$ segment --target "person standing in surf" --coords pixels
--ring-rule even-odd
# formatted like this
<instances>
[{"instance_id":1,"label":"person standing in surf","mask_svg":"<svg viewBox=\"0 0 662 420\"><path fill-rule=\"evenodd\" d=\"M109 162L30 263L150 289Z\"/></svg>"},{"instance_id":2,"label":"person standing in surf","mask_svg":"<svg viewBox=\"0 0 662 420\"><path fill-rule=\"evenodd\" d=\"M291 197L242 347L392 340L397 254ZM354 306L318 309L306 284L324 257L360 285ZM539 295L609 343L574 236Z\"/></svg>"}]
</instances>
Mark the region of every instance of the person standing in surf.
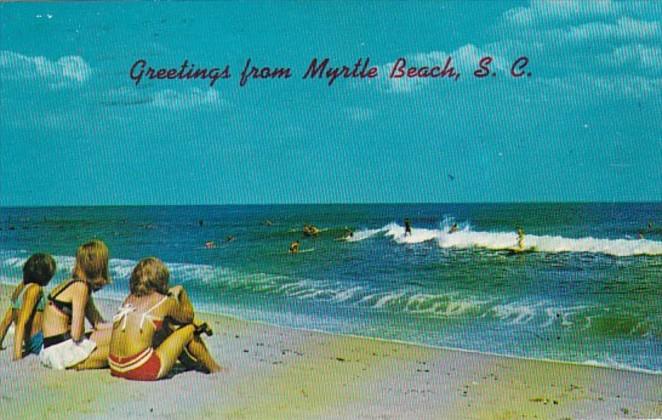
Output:
<instances>
[{"instance_id":1,"label":"person standing in surf","mask_svg":"<svg viewBox=\"0 0 662 420\"><path fill-rule=\"evenodd\" d=\"M517 243L519 250L523 250L525 245L524 244L524 240L525 234L524 230L520 227L518 227L517 230Z\"/></svg>"},{"instance_id":2,"label":"person standing in surf","mask_svg":"<svg viewBox=\"0 0 662 420\"><path fill-rule=\"evenodd\" d=\"M411 236L412 234L411 226L411 222L409 218L406 218L405 220L404 218L405 234L403 235L407 236L407 235Z\"/></svg>"}]
</instances>

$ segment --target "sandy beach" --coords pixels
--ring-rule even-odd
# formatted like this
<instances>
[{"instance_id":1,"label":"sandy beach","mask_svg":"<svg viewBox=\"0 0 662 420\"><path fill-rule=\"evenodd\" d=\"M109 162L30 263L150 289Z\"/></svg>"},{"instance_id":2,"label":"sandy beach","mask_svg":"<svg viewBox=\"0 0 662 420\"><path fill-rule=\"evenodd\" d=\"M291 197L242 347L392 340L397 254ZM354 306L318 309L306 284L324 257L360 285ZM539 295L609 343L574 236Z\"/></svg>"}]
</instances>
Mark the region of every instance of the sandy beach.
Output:
<instances>
[{"instance_id":1,"label":"sandy beach","mask_svg":"<svg viewBox=\"0 0 662 420\"><path fill-rule=\"evenodd\" d=\"M183 371L168 379L153 383L131 382L110 377L108 371L66 372L51 371L40 366L38 358L33 356L16 363L10 361L11 351L0 352L0 383L3 418L10 412L12 418L39 418L46 416L73 418L115 417L120 418L327 418L455 418L482 419L539 418L662 418L662 376L614 369L510 358L284 328L209 314L199 314L198 318L211 323L215 333L207 341L218 361L229 370L216 376ZM106 318L112 314L118 302L96 300ZM2 308L7 305L10 288L2 286ZM10 345L14 336L8 335L5 346Z\"/></svg>"}]
</instances>

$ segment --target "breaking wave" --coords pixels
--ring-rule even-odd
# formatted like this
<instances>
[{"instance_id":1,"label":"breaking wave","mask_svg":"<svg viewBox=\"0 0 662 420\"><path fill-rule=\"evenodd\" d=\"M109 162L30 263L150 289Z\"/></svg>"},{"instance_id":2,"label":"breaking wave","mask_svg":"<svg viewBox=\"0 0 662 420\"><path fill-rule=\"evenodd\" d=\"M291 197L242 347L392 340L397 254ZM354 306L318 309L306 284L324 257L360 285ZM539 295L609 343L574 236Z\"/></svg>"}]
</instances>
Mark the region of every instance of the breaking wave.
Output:
<instances>
[{"instance_id":1,"label":"breaking wave","mask_svg":"<svg viewBox=\"0 0 662 420\"><path fill-rule=\"evenodd\" d=\"M387 237L399 244L415 244L434 241L439 247L449 249L461 249L480 248L492 250L516 250L518 246L518 238L516 232L495 232L473 231L468 224L453 233L449 233L449 226L439 229L413 228L411 234L405 235L405 228L397 223L391 223L381 228L358 230L349 241L356 242L379 236ZM662 255L662 242L645 239L603 239L590 237L576 238L569 238L560 236L538 235L525 235L524 250L531 252L560 253L566 252L587 253L597 253L620 257L643 255L653 256Z\"/></svg>"}]
</instances>

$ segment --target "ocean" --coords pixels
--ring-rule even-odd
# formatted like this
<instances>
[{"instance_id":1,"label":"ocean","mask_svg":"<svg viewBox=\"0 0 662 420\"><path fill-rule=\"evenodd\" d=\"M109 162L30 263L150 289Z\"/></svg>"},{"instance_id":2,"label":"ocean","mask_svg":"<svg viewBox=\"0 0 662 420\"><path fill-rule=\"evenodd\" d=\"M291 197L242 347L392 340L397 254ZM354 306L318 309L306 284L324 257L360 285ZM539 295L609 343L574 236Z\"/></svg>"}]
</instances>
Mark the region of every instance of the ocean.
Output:
<instances>
[{"instance_id":1,"label":"ocean","mask_svg":"<svg viewBox=\"0 0 662 420\"><path fill-rule=\"evenodd\" d=\"M22 264L31 253L43 250L56 256L58 272L48 289L70 275L76 246L94 237L104 240L110 248L112 284L96 294L100 297L121 300L128 292L128 278L137 260L153 255L166 262L171 271L171 283L185 285L197 309L285 326L528 358L556 360L662 373L662 203L595 204L399 204L343 205L81 207L0 208L0 281L11 285L20 281ZM321 229L318 237L305 237L301 231L308 222ZM525 230L525 252L516 253L518 226ZM293 256L287 252L290 242L300 240L302 253ZM412 234L405 236L404 219L411 219ZM340 240L349 228L355 233L349 240ZM216 248L205 248L206 241L214 241ZM459 231L447 233L455 222Z\"/></svg>"}]
</instances>

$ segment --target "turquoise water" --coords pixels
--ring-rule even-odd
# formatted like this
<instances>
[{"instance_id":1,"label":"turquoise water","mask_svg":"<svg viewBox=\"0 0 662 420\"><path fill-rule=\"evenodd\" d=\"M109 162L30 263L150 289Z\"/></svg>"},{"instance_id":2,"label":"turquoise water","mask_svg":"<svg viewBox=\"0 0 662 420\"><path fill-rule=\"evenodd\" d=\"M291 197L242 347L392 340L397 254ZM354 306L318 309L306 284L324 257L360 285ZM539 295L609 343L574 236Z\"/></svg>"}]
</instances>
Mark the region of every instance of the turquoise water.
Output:
<instances>
[{"instance_id":1,"label":"turquoise water","mask_svg":"<svg viewBox=\"0 0 662 420\"><path fill-rule=\"evenodd\" d=\"M110 247L113 283L98 295L118 299L127 294L128 277L137 259L154 254L169 264L173 282L186 285L198 309L289 326L509 355L609 365L624 368L662 372L662 203L640 204L330 205L133 207L1 208L0 217L0 282L18 283L22 263L30 253L42 250L57 255L59 271L53 286L71 271L76 245L94 237L103 239ZM513 253L518 225L525 229L527 253ZM301 231L304 223L313 223L323 231L318 238L305 238ZM288 255L288 245L298 239L305 254ZM347 226L356 232L350 241L337 240ZM412 219L413 235L404 236L403 218ZM204 242L213 239L218 247L206 250ZM452 223L458 223L459 232L447 234ZM228 235L237 239L226 243Z\"/></svg>"}]
</instances>

